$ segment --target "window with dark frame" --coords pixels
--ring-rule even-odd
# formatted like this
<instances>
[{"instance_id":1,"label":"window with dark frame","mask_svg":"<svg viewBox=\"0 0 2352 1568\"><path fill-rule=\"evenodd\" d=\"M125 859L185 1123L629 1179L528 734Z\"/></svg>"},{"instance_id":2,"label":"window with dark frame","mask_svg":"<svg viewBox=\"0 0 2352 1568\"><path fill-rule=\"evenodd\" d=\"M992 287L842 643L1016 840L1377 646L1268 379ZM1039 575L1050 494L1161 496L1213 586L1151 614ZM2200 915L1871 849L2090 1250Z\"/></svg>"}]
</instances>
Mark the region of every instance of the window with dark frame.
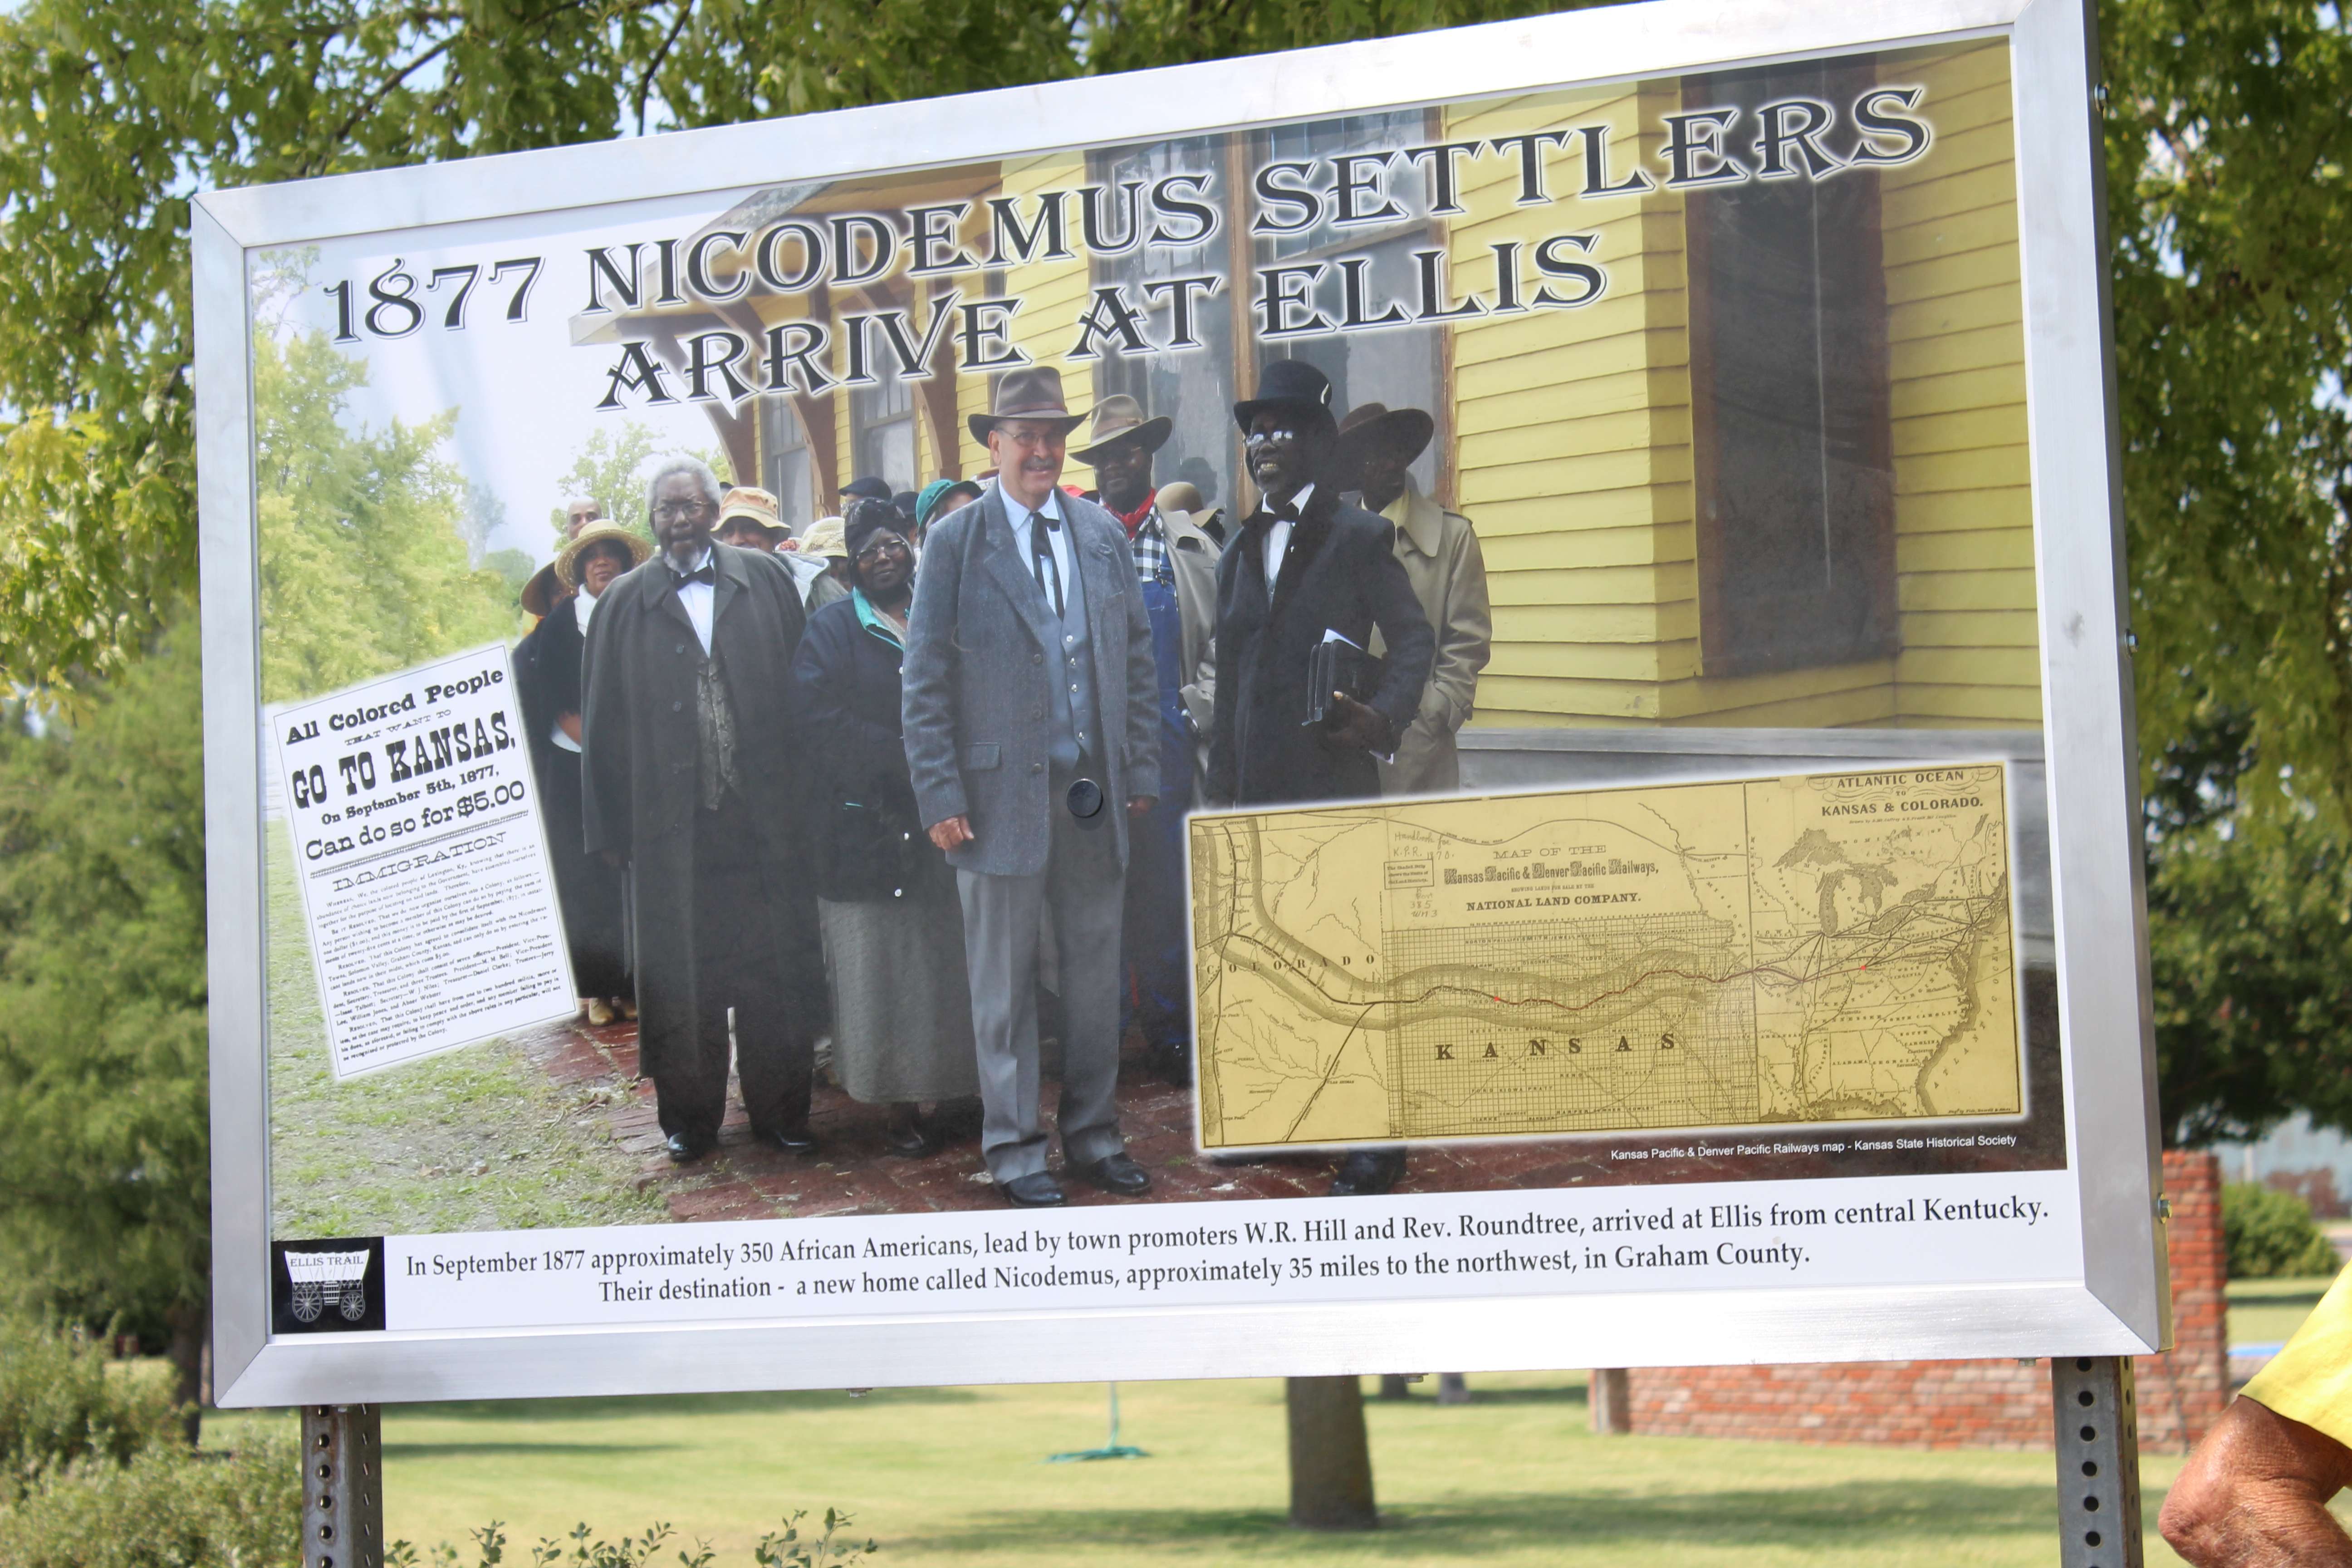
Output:
<instances>
[{"instance_id":1,"label":"window with dark frame","mask_svg":"<svg viewBox=\"0 0 2352 1568\"><path fill-rule=\"evenodd\" d=\"M1694 463L1703 670L1712 676L1827 667L1891 657L1898 647L1887 323L1876 171L1845 168L1819 178L1760 178L1692 191L1686 197ZM1727 152L1753 167L1759 106L1797 99L1842 103L1873 81L1870 61L1793 63L1685 79L1685 107L1742 110L1723 139Z\"/></svg>"},{"instance_id":2,"label":"window with dark frame","mask_svg":"<svg viewBox=\"0 0 2352 1568\"><path fill-rule=\"evenodd\" d=\"M759 398L759 441L761 462L761 486L777 498L781 520L797 537L814 519L810 448L804 431L788 396L768 394Z\"/></svg>"},{"instance_id":3,"label":"window with dark frame","mask_svg":"<svg viewBox=\"0 0 2352 1568\"><path fill-rule=\"evenodd\" d=\"M853 428L854 478L877 476L889 483L894 492L912 488L917 469L915 410L910 384L895 376L866 385L852 387L850 403Z\"/></svg>"}]
</instances>

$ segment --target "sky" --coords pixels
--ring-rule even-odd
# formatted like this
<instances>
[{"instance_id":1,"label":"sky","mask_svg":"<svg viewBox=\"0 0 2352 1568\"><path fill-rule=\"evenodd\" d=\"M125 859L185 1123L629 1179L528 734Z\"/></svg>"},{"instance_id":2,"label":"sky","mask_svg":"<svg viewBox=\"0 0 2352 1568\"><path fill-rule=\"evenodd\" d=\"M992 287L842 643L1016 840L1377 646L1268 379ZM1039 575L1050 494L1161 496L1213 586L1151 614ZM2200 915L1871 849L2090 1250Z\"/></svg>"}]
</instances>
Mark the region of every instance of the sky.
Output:
<instances>
[{"instance_id":1,"label":"sky","mask_svg":"<svg viewBox=\"0 0 2352 1568\"><path fill-rule=\"evenodd\" d=\"M633 407L625 414L596 412L616 353L609 344L572 345L572 320L586 304L587 247L687 235L733 204L734 196L704 195L562 213L532 215L319 242L309 287L287 310L281 332L337 331L339 305L328 289L347 279L361 341L340 346L367 367L368 383L350 395L345 425L379 430L393 418L413 425L456 407L459 416L445 454L505 505L504 525L488 548L517 548L542 562L553 552L549 514L564 500L558 483L590 435L633 419L653 426L667 448L705 451L718 444L714 428L699 406ZM422 326L396 339L369 333L370 286L396 264L416 279L416 299L425 309ZM450 331L443 322L455 283L430 293L424 287L436 268L481 263L481 280L468 298L463 330ZM488 279L496 261L535 255L545 258L519 323L504 319L520 271ZM383 307L377 323L396 330L409 319L396 307ZM603 498L618 508L626 498Z\"/></svg>"}]
</instances>

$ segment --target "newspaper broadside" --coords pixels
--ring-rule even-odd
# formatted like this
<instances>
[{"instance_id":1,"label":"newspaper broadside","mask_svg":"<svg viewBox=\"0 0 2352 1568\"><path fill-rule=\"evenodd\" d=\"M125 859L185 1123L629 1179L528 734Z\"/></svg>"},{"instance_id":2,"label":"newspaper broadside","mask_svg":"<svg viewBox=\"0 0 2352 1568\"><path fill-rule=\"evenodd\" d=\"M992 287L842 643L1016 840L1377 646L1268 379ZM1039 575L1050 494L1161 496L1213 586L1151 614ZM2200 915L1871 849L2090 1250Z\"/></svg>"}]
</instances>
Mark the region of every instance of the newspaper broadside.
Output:
<instances>
[{"instance_id":1,"label":"newspaper broadside","mask_svg":"<svg viewBox=\"0 0 2352 1568\"><path fill-rule=\"evenodd\" d=\"M571 1014L576 1001L507 649L493 645L276 712L271 718L308 944L322 995L333 1074L342 1079Z\"/></svg>"}]
</instances>

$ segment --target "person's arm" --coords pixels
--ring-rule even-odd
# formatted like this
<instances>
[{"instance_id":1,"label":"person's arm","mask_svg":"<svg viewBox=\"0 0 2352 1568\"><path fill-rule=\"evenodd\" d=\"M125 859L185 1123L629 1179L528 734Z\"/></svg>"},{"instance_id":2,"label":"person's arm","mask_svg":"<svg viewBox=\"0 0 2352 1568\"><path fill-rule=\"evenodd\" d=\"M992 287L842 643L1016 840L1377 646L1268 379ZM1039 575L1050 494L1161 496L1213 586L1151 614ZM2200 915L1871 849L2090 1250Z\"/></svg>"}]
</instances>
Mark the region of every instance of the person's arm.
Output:
<instances>
[{"instance_id":1,"label":"person's arm","mask_svg":"<svg viewBox=\"0 0 2352 1568\"><path fill-rule=\"evenodd\" d=\"M1436 645L1429 685L1420 705L1416 721L1444 735L1458 731L1473 713L1478 676L1491 657L1491 610L1482 552L1474 531L1465 526L1458 531L1450 552L1449 593L1444 607L1444 624L1433 628Z\"/></svg>"},{"instance_id":2,"label":"person's arm","mask_svg":"<svg viewBox=\"0 0 2352 1568\"><path fill-rule=\"evenodd\" d=\"M1123 537L1117 537L1117 560L1124 590L1121 596L1126 607L1127 655L1124 673L1126 688L1126 731L1123 741L1128 804L1131 813L1139 813L1160 794L1159 686L1151 630L1129 545ZM1118 536L1118 524L1107 521L1106 527Z\"/></svg>"},{"instance_id":3,"label":"person's arm","mask_svg":"<svg viewBox=\"0 0 2352 1568\"><path fill-rule=\"evenodd\" d=\"M1232 575L1243 552L1239 545L1226 551L1218 563L1216 608L1213 635L1211 639L1214 689L1223 700L1212 702L1207 789L1213 804L1228 804L1234 801L1237 777L1234 750L1234 722L1232 711L1237 689L1234 671L1229 667L1234 639L1226 626L1226 609L1232 599Z\"/></svg>"},{"instance_id":4,"label":"person's arm","mask_svg":"<svg viewBox=\"0 0 2352 1568\"><path fill-rule=\"evenodd\" d=\"M1368 705L1389 721L1391 743L1402 735L1418 712L1432 670L1436 639L1402 563L1395 556L1393 525L1384 525L1379 534L1379 549L1368 565L1366 589L1374 622L1387 651L1382 683Z\"/></svg>"},{"instance_id":5,"label":"person's arm","mask_svg":"<svg viewBox=\"0 0 2352 1568\"><path fill-rule=\"evenodd\" d=\"M626 687L613 627L624 618L625 606L607 602L592 620L583 648L582 731L584 847L614 862L631 857L631 728L626 709Z\"/></svg>"},{"instance_id":6,"label":"person's arm","mask_svg":"<svg viewBox=\"0 0 2352 1568\"><path fill-rule=\"evenodd\" d=\"M936 528L918 574L902 669L901 726L903 748L921 821L928 831L957 820L964 825L957 841L969 835L968 810L955 744L954 691L958 668L957 643L961 575L970 522L962 515L981 510L976 506L962 509Z\"/></svg>"},{"instance_id":7,"label":"person's arm","mask_svg":"<svg viewBox=\"0 0 2352 1568\"><path fill-rule=\"evenodd\" d=\"M2163 1502L2158 1526L2167 1542L2196 1568L2352 1568L2352 1542L2328 1511L2326 1503L2352 1480L2352 1450L2319 1430L2279 1415L2252 1399L2240 1396L2194 1451Z\"/></svg>"}]
</instances>

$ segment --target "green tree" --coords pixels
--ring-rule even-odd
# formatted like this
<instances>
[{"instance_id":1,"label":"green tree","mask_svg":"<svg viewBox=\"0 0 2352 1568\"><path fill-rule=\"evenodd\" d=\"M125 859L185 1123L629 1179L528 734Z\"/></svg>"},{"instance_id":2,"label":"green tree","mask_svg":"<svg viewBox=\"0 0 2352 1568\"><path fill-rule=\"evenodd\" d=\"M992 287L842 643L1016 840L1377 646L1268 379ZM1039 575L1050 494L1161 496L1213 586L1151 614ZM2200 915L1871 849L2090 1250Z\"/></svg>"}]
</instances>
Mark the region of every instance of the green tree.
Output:
<instances>
[{"instance_id":1,"label":"green tree","mask_svg":"<svg viewBox=\"0 0 2352 1568\"><path fill-rule=\"evenodd\" d=\"M196 1400L209 1296L209 1188L200 668L193 624L170 634L114 688L95 691L76 722L34 726L21 703L0 730L0 1284L25 1306L103 1325L113 1316L165 1332L184 1402Z\"/></svg>"},{"instance_id":2,"label":"green tree","mask_svg":"<svg viewBox=\"0 0 2352 1568\"><path fill-rule=\"evenodd\" d=\"M654 459L681 454L681 449L665 441L652 426L640 420L625 419L617 426L593 430L575 451L572 464L557 484L562 497L595 500L604 510L602 515L652 540L645 513L646 475ZM725 482L730 482L731 467L721 451L708 447L682 449L682 455L699 458ZM563 541L566 521L562 506L551 510L551 522L558 544Z\"/></svg>"},{"instance_id":3,"label":"green tree","mask_svg":"<svg viewBox=\"0 0 2352 1568\"><path fill-rule=\"evenodd\" d=\"M514 629L506 584L495 570L473 570L459 529L466 503L463 477L439 451L454 423L454 411L416 426L394 421L382 432L352 433L342 419L347 394L364 381L364 366L337 351L322 331L280 342L265 331L254 340L256 457L261 552L262 680L265 701L286 700L326 691L467 646L496 640Z\"/></svg>"}]
</instances>

